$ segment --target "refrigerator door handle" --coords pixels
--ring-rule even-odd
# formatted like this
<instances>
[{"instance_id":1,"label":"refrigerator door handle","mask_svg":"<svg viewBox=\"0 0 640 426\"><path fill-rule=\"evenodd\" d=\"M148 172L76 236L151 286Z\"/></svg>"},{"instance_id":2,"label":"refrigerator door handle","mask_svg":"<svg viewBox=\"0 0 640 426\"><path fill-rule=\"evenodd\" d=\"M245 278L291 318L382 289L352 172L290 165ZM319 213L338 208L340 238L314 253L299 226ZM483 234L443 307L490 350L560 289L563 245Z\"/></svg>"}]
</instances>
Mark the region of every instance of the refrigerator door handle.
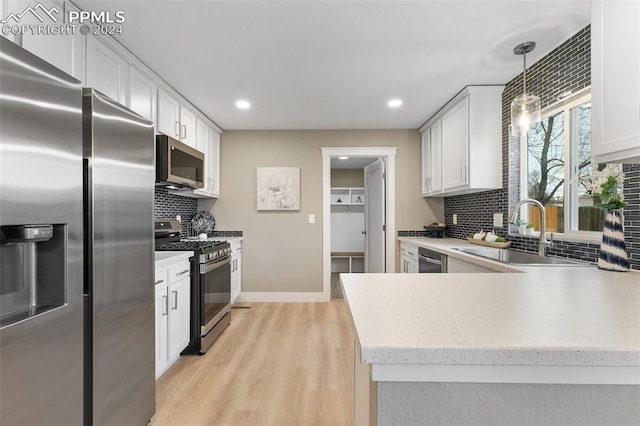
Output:
<instances>
[{"instance_id":1,"label":"refrigerator door handle","mask_svg":"<svg viewBox=\"0 0 640 426\"><path fill-rule=\"evenodd\" d=\"M85 214L83 216L83 243L85 248L83 251L83 255L84 265L89 265L93 264L93 240L92 236L93 232L93 224L91 215ZM84 211L88 211L92 204L92 192L91 187L92 183L91 176L91 166L89 158L83 158L83 185L85 189L83 193L83 205ZM83 282L83 293L86 297L92 292L93 286L91 268L85 268L83 270L84 277Z\"/></svg>"}]
</instances>

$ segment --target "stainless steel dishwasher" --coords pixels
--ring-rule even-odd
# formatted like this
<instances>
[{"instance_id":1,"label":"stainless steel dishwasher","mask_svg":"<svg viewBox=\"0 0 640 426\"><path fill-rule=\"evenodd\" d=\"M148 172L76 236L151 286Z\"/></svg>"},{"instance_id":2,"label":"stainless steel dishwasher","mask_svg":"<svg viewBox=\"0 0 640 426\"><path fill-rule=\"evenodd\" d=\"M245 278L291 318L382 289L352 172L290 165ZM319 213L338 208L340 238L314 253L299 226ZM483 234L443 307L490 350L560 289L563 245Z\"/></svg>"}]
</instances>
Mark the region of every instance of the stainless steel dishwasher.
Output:
<instances>
[{"instance_id":1,"label":"stainless steel dishwasher","mask_svg":"<svg viewBox=\"0 0 640 426\"><path fill-rule=\"evenodd\" d=\"M424 248L420 247L419 250L418 261L419 259L419 273L447 273L447 256L438 252Z\"/></svg>"}]
</instances>

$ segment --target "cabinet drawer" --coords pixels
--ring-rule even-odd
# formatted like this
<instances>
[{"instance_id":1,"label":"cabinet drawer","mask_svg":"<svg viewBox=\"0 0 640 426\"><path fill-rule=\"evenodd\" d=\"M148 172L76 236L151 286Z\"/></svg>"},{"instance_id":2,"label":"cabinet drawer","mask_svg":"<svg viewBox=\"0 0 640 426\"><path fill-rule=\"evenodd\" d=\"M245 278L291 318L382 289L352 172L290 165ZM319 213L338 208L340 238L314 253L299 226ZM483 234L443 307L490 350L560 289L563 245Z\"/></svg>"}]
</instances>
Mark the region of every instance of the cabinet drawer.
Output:
<instances>
[{"instance_id":1,"label":"cabinet drawer","mask_svg":"<svg viewBox=\"0 0 640 426\"><path fill-rule=\"evenodd\" d=\"M168 273L168 277L169 283L172 283L178 281L187 277L189 277L190 273L190 263L183 263L170 268L169 267Z\"/></svg>"},{"instance_id":2,"label":"cabinet drawer","mask_svg":"<svg viewBox=\"0 0 640 426\"><path fill-rule=\"evenodd\" d=\"M155 285L158 286L166 286L167 284L167 272L166 268L161 270L156 270L155 273Z\"/></svg>"},{"instance_id":3,"label":"cabinet drawer","mask_svg":"<svg viewBox=\"0 0 640 426\"><path fill-rule=\"evenodd\" d=\"M418 259L418 248L415 246L405 243L401 243L400 249L402 255L406 256L409 260L413 260L417 261Z\"/></svg>"}]
</instances>

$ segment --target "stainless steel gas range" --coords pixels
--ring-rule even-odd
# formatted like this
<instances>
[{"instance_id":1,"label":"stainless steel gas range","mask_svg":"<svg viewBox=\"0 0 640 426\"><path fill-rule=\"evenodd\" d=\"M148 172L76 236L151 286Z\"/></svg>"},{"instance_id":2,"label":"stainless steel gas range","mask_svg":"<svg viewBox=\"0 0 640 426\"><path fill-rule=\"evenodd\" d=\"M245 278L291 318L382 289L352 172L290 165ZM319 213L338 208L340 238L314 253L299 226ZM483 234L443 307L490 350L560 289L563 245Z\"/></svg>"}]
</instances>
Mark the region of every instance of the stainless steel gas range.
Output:
<instances>
[{"instance_id":1,"label":"stainless steel gas range","mask_svg":"<svg viewBox=\"0 0 640 426\"><path fill-rule=\"evenodd\" d=\"M155 223L156 251L193 251L194 255L191 259L191 304L190 343L182 354L204 354L230 323L231 311L231 291L230 287L231 275L230 265L231 251L229 243L222 241L194 240L180 240L181 223L177 221L160 221Z\"/></svg>"}]
</instances>

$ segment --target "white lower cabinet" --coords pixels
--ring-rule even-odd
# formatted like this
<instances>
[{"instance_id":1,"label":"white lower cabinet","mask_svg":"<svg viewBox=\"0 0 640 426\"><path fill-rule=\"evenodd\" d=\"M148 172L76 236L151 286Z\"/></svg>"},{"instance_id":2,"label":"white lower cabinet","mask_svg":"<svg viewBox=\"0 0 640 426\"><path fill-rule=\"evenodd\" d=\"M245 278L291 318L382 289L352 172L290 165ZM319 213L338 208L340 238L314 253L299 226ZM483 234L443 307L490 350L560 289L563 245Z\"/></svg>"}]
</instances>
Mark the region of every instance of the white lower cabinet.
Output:
<instances>
[{"instance_id":1,"label":"white lower cabinet","mask_svg":"<svg viewBox=\"0 0 640 426\"><path fill-rule=\"evenodd\" d=\"M241 292L241 265L242 249L242 245L241 241L235 241L230 243L231 248L232 252L231 263L231 304L235 303L239 297Z\"/></svg>"},{"instance_id":2,"label":"white lower cabinet","mask_svg":"<svg viewBox=\"0 0 640 426\"><path fill-rule=\"evenodd\" d=\"M401 273L419 273L418 248L415 246L405 243L400 243L401 258L400 256L401 262L400 269L401 267Z\"/></svg>"},{"instance_id":3,"label":"white lower cabinet","mask_svg":"<svg viewBox=\"0 0 640 426\"><path fill-rule=\"evenodd\" d=\"M187 347L190 337L190 291L191 287L190 262L182 262L166 269L156 270L155 277L155 296L156 362L156 379L160 376L168 367L176 361L183 349Z\"/></svg>"},{"instance_id":4,"label":"white lower cabinet","mask_svg":"<svg viewBox=\"0 0 640 426\"><path fill-rule=\"evenodd\" d=\"M473 263L458 259L449 256L447 262L447 273L478 273L501 272L490 268L483 267Z\"/></svg>"}]
</instances>

